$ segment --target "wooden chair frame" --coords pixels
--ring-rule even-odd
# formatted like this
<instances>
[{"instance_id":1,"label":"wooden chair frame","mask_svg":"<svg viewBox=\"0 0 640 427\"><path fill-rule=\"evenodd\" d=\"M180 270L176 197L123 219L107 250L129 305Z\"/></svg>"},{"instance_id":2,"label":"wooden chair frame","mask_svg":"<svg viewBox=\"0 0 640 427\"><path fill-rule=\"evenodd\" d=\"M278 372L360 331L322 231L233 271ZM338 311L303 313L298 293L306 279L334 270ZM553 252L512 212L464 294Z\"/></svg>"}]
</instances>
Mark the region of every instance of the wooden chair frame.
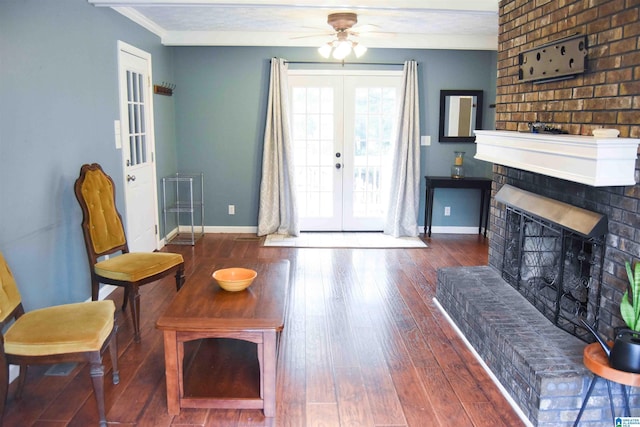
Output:
<instances>
[{"instance_id":1,"label":"wooden chair frame","mask_svg":"<svg viewBox=\"0 0 640 427\"><path fill-rule=\"evenodd\" d=\"M108 346L112 365L112 378L113 384L119 384L118 354L116 333L118 329L114 320L114 325L109 335L99 351L94 351L34 356L13 355L5 352L4 343L4 337L0 334L0 427L1 427L8 394L9 378L9 364L19 365L20 369L15 397L20 400L25 385L28 365L51 364L70 362L87 362L90 366L90 374L98 410L100 427L107 427L104 393L104 366L102 362L103 354ZM11 322L26 313L21 302L4 321L0 322L0 332Z\"/></svg>"},{"instance_id":2,"label":"wooden chair frame","mask_svg":"<svg viewBox=\"0 0 640 427\"><path fill-rule=\"evenodd\" d=\"M82 185L87 172L98 170L110 181L113 189L113 206L121 224L123 224L122 217L118 211L115 202L115 185L111 177L104 172L98 163L82 165L79 177L75 183L74 189L76 197L81 207L83 215L82 228L91 275L91 296L94 301L98 300L100 283L124 287L122 310L126 310L127 303L130 303L135 342L140 342L140 302L139 287L158 280L170 274L174 274L176 283L176 290L179 291L184 282L184 262L152 276L147 277L137 281L122 281L104 277L96 273L94 266L101 257L120 252L124 254L129 252L128 244L125 236L124 244L112 247L98 254L94 249L90 232L90 216L88 207L82 194Z\"/></svg>"}]
</instances>

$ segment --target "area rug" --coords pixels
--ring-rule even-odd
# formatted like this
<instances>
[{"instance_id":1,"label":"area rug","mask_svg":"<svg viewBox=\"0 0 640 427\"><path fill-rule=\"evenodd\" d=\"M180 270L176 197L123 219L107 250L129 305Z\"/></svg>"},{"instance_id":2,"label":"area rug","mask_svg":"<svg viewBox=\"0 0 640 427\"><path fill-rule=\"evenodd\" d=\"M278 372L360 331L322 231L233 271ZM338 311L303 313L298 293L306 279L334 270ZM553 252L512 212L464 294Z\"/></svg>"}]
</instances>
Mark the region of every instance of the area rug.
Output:
<instances>
[{"instance_id":1,"label":"area rug","mask_svg":"<svg viewBox=\"0 0 640 427\"><path fill-rule=\"evenodd\" d=\"M273 234L267 236L263 245L269 247L324 248L426 248L427 246L419 237L402 237L398 238L380 233L364 232L303 232L297 237L285 235Z\"/></svg>"}]
</instances>

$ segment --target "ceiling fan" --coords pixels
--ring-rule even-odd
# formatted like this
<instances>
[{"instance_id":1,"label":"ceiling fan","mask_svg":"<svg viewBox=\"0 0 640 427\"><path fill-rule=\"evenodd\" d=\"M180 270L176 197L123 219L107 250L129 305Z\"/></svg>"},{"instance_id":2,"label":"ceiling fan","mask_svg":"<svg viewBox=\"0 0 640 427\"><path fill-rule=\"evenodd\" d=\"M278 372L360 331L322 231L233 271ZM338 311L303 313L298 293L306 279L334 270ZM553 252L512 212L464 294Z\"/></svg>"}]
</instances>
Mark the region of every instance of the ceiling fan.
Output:
<instances>
[{"instance_id":1,"label":"ceiling fan","mask_svg":"<svg viewBox=\"0 0 640 427\"><path fill-rule=\"evenodd\" d=\"M366 31L365 27L374 27L372 26L361 26L356 30L352 29L358 22L356 13L348 12L341 12L337 13L328 14L327 23L332 26L335 32L330 35L335 35L335 39L320 46L318 50L322 57L328 58L333 55L333 59L342 60L353 51L357 57L361 57L366 52L367 48L363 45L352 38L361 35L361 31Z\"/></svg>"}]
</instances>

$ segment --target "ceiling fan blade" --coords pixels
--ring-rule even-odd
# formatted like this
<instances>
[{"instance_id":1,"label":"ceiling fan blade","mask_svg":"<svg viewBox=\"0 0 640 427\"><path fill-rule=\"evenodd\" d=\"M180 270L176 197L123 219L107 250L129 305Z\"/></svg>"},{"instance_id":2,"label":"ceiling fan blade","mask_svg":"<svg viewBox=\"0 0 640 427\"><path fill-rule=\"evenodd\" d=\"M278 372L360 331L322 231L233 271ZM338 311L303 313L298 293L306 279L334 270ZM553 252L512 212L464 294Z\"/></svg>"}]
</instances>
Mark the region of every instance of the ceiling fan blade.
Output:
<instances>
[{"instance_id":1,"label":"ceiling fan blade","mask_svg":"<svg viewBox=\"0 0 640 427\"><path fill-rule=\"evenodd\" d=\"M328 32L324 33L310 34L300 36L290 37L290 39L301 39L305 38L324 37L331 37L335 35L335 33L333 32Z\"/></svg>"},{"instance_id":2,"label":"ceiling fan blade","mask_svg":"<svg viewBox=\"0 0 640 427\"><path fill-rule=\"evenodd\" d=\"M373 24L365 24L363 25L357 25L353 27L353 31L354 31L361 34L367 32L373 32L381 28L377 25Z\"/></svg>"},{"instance_id":3,"label":"ceiling fan blade","mask_svg":"<svg viewBox=\"0 0 640 427\"><path fill-rule=\"evenodd\" d=\"M395 38L398 34L394 32L383 32L373 31L371 32L367 32L363 33L353 32L349 34L356 37L369 38Z\"/></svg>"}]
</instances>

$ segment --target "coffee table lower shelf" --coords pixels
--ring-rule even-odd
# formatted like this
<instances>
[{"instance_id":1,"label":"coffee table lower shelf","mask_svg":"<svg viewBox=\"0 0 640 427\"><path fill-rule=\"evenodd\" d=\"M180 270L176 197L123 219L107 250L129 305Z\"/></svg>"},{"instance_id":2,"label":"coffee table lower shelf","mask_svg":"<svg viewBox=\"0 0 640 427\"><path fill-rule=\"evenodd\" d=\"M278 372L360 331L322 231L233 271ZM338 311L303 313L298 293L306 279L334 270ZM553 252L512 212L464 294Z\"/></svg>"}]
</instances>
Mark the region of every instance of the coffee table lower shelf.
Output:
<instances>
[{"instance_id":1,"label":"coffee table lower shelf","mask_svg":"<svg viewBox=\"0 0 640 427\"><path fill-rule=\"evenodd\" d=\"M181 406L193 408L236 408L240 405L246 408L262 409L263 404L260 395L260 369L257 353L257 345L246 341L222 338L208 338L185 343L184 382L184 395L181 399Z\"/></svg>"},{"instance_id":2,"label":"coffee table lower shelf","mask_svg":"<svg viewBox=\"0 0 640 427\"><path fill-rule=\"evenodd\" d=\"M233 332L203 333L164 331L165 339L165 362L167 367L171 365L176 369L167 369L167 402L169 415L178 415L181 408L257 409L263 409L265 417L274 417L276 408L275 397L276 385L277 333L272 330L257 332Z\"/></svg>"}]
</instances>

